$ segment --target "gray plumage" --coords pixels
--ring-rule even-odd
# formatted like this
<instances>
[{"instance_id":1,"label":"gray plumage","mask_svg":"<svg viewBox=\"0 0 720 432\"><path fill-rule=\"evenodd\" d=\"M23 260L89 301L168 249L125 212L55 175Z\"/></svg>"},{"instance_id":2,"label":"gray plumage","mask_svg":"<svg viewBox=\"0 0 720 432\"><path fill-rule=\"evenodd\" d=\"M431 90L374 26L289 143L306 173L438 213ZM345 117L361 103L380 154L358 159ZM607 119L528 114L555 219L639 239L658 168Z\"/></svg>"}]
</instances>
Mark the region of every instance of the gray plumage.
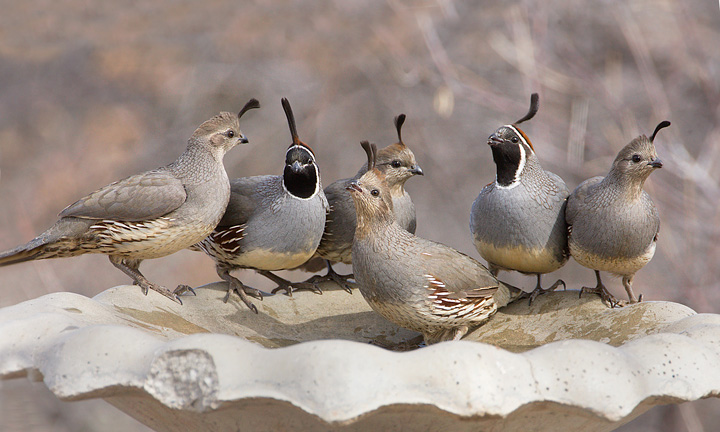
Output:
<instances>
[{"instance_id":1,"label":"gray plumage","mask_svg":"<svg viewBox=\"0 0 720 432\"><path fill-rule=\"evenodd\" d=\"M316 255L326 261L328 274L324 276L316 276L308 280L315 284L331 279L350 292L347 279L352 279L353 275L339 275L332 268L332 263L337 262L348 264L352 263L352 247L356 224L355 206L347 188L351 181L359 179L367 170L367 164L363 164L354 177L338 180L326 187L325 191L330 207L324 234ZM376 166L384 175L389 188L393 206L392 210L399 226L413 234L416 229L416 214L415 207L410 196L404 188L405 182L412 176L425 174L417 163L413 153L402 140L401 129L406 117L403 113L394 120L399 141L378 151Z\"/></svg>"},{"instance_id":2,"label":"gray plumage","mask_svg":"<svg viewBox=\"0 0 720 432\"><path fill-rule=\"evenodd\" d=\"M248 300L246 293L262 299L260 292L243 284L228 273L232 270L242 268L254 269L274 281L289 293L294 289L311 288L311 284L291 283L269 272L272 271L296 268L313 256L320 242L325 224L328 204L322 189L320 174L312 150L298 138L291 109L287 100L283 98L282 103L288 118L293 142L287 150L283 175L269 175L240 178L231 181L231 195L225 214L213 233L193 248L204 251L215 260L219 276L230 283L227 297L235 290L250 309L257 313L257 308Z\"/></svg>"},{"instance_id":3,"label":"gray plumage","mask_svg":"<svg viewBox=\"0 0 720 432\"><path fill-rule=\"evenodd\" d=\"M520 295L521 291L499 281L480 263L468 256L442 244L417 237L399 226L392 213L392 203L384 175L377 169L371 169L359 179L351 182L348 187L352 194L357 212L357 226L352 249L352 262L356 280L362 294L372 308L389 320L403 327L423 333L426 343L430 344L444 340L459 339L468 331L470 326L483 323L496 312L498 307L503 307ZM364 142L367 151L371 154L370 146Z\"/></svg>"},{"instance_id":4,"label":"gray plumage","mask_svg":"<svg viewBox=\"0 0 720 432\"><path fill-rule=\"evenodd\" d=\"M31 260L74 256L86 253L106 253L114 265L132 278L146 293L150 288L178 302L177 292L191 288L182 285L174 292L148 281L138 270L141 260L161 257L185 248L207 236L218 223L228 202L230 191L229 181L222 162L224 154L236 145L249 142L239 129L239 119L247 110L259 107L259 103L253 98L237 115L224 112L203 123L193 134L184 153L174 162L166 166L112 183L75 202L63 210L57 223L27 244L0 254L0 266Z\"/></svg>"},{"instance_id":5,"label":"gray plumage","mask_svg":"<svg viewBox=\"0 0 720 432\"><path fill-rule=\"evenodd\" d=\"M632 280L635 273L651 260L654 254L660 226L659 214L651 198L643 189L644 182L655 169L662 167L662 163L658 158L653 141L659 130L671 124L666 121L659 124L650 138L644 135L634 139L618 153L607 176L588 179L579 185L569 197L566 212L566 219L569 226L569 246L571 254L578 263L596 271L597 286L593 288L583 288L583 291L596 292L613 306L619 303L607 290L601 282L599 271L605 271L621 276L630 301L638 301L632 290Z\"/></svg>"},{"instance_id":6,"label":"gray plumage","mask_svg":"<svg viewBox=\"0 0 720 432\"><path fill-rule=\"evenodd\" d=\"M529 139L517 124L533 117L538 107L538 95L533 93L530 112L515 124L502 126L489 137L488 143L491 147L497 171L496 181L484 187L472 205L470 227L476 248L482 257L487 260L491 271L497 276L498 270L513 270L537 276L537 285L531 296L531 300L540 293L554 289L565 282L560 280L546 290L541 288L541 275L555 271L568 261L567 230L564 214L564 207L569 191L564 181L557 175L542 168Z\"/></svg>"}]
</instances>

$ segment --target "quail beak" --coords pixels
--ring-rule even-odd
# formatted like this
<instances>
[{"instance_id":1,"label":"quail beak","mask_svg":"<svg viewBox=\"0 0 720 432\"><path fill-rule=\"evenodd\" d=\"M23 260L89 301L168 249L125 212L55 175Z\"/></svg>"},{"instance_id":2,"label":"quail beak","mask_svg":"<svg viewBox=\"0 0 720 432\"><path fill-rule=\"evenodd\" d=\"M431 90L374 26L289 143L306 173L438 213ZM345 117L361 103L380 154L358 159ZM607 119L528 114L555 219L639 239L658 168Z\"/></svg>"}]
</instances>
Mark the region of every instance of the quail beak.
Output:
<instances>
[{"instance_id":1,"label":"quail beak","mask_svg":"<svg viewBox=\"0 0 720 432\"><path fill-rule=\"evenodd\" d=\"M656 159L652 161L647 164L654 168L662 168L663 164L663 163L660 159Z\"/></svg>"},{"instance_id":2,"label":"quail beak","mask_svg":"<svg viewBox=\"0 0 720 432\"><path fill-rule=\"evenodd\" d=\"M294 172L300 172L302 168L302 164L298 161L294 161L290 166L291 170Z\"/></svg>"},{"instance_id":3,"label":"quail beak","mask_svg":"<svg viewBox=\"0 0 720 432\"><path fill-rule=\"evenodd\" d=\"M487 144L491 146L498 145L503 143L503 140L498 137L494 132L488 139Z\"/></svg>"},{"instance_id":4,"label":"quail beak","mask_svg":"<svg viewBox=\"0 0 720 432\"><path fill-rule=\"evenodd\" d=\"M413 165L408 171L414 175L424 175L424 173L420 166L418 165Z\"/></svg>"},{"instance_id":5,"label":"quail beak","mask_svg":"<svg viewBox=\"0 0 720 432\"><path fill-rule=\"evenodd\" d=\"M345 189L351 192L362 192L362 190L358 183L355 181L351 181L349 184Z\"/></svg>"}]
</instances>

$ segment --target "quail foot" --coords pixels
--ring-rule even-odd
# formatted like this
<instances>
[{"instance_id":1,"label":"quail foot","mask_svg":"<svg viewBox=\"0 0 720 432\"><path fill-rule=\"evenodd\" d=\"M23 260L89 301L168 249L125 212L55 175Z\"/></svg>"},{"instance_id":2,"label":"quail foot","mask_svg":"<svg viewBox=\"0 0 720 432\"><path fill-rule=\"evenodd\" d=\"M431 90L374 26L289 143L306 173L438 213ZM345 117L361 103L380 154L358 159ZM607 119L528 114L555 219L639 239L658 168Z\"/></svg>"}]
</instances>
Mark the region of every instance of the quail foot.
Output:
<instances>
[{"instance_id":1,"label":"quail foot","mask_svg":"<svg viewBox=\"0 0 720 432\"><path fill-rule=\"evenodd\" d=\"M293 112L287 99L281 101L290 127L292 142L285 154L285 167L282 175L266 175L232 179L230 199L224 216L214 231L194 248L203 250L215 261L218 275L229 284L226 303L232 291L236 292L250 309L257 313L257 309L246 295L263 298L259 291L245 285L238 279L230 275L231 270L243 268L253 269L277 283L279 288L291 294L293 289L314 289L311 283L292 283L272 273L271 271L296 268L314 255L323 234L328 206L321 184L320 174L312 149L298 138Z\"/></svg>"},{"instance_id":2,"label":"quail foot","mask_svg":"<svg viewBox=\"0 0 720 432\"><path fill-rule=\"evenodd\" d=\"M330 207L323 237L315 256L325 260L328 273L323 276L313 276L307 281L316 285L327 280L332 280L351 293L348 279L353 279L353 274L341 275L335 272L331 265L335 262L351 264L351 253L356 224L355 206L349 192L346 188L350 181L358 179L367 171L367 165L364 164L354 177L338 180L326 187L325 191ZM414 154L402 139L401 130L406 118L405 114L400 114L394 120L399 141L378 151L376 168L385 175L393 205L393 213L399 225L412 234L416 229L416 214L414 205L410 196L404 187L406 181L416 175L424 175L423 171L416 161Z\"/></svg>"},{"instance_id":3,"label":"quail foot","mask_svg":"<svg viewBox=\"0 0 720 432\"><path fill-rule=\"evenodd\" d=\"M357 226L352 248L352 262L356 281L363 296L374 310L397 325L422 333L427 344L459 339L468 332L470 326L482 324L498 310L520 296L523 291L499 281L481 264L472 258L448 246L418 237L401 227L393 215L390 193L383 174L369 162L369 171L348 185L356 206ZM373 158L373 147L363 142L371 162Z\"/></svg>"},{"instance_id":4,"label":"quail foot","mask_svg":"<svg viewBox=\"0 0 720 432\"><path fill-rule=\"evenodd\" d=\"M670 125L670 121L662 121L649 138L644 135L635 138L618 153L607 176L593 177L580 184L568 198L566 213L568 228L570 253L578 263L595 271L597 284L594 288L583 287L580 294L587 292L597 293L613 307L625 304L613 296L602 283L599 271L606 271L622 277L622 282L631 303L639 301L632 290L632 283L635 273L648 263L654 255L660 226L659 213L651 198L643 189L644 182L653 171L663 166L654 146L654 140L659 130Z\"/></svg>"},{"instance_id":5,"label":"quail foot","mask_svg":"<svg viewBox=\"0 0 720 432\"><path fill-rule=\"evenodd\" d=\"M177 293L193 289L183 284L173 291L147 280L138 269L142 260L162 257L186 248L206 237L221 219L230 195L229 180L222 162L224 154L238 144L249 142L239 127L239 120L247 110L260 107L258 101L252 98L238 114L223 112L200 125L189 139L185 152L174 162L166 166L115 182L96 191L65 208L59 215L60 219L50 228L28 243L0 254L0 266L41 259L69 257L87 253L100 253L108 255L111 263L130 277L146 294L150 288L182 304Z\"/></svg>"},{"instance_id":6,"label":"quail foot","mask_svg":"<svg viewBox=\"0 0 720 432\"><path fill-rule=\"evenodd\" d=\"M564 213L566 198L570 193L564 181L557 175L542 168L535 153L532 142L517 125L534 117L538 109L538 93L531 95L531 108L524 117L513 124L500 127L488 139L496 167L496 180L484 187L472 205L470 221L470 228L476 248L480 254L488 263L490 271L496 276L500 270L514 270L525 274L536 275L537 279L536 289L529 295L531 303L538 294L553 290L565 282L559 280L547 289L541 288L541 275L555 271L568 261L567 230Z\"/></svg>"}]
</instances>

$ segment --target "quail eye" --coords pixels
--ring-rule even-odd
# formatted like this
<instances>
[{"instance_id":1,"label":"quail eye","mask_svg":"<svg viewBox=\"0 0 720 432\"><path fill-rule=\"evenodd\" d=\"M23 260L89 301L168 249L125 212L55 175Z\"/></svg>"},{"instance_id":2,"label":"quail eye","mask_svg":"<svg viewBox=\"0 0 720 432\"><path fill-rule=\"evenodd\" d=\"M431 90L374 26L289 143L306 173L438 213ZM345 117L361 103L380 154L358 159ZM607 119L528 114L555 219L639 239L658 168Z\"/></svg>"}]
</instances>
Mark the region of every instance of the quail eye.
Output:
<instances>
[{"instance_id":1,"label":"quail eye","mask_svg":"<svg viewBox=\"0 0 720 432\"><path fill-rule=\"evenodd\" d=\"M391 162L391 166L394 168L398 168L401 167L402 164L401 163L399 160L394 160Z\"/></svg>"},{"instance_id":2,"label":"quail eye","mask_svg":"<svg viewBox=\"0 0 720 432\"><path fill-rule=\"evenodd\" d=\"M229 138L233 138L235 136L235 132L233 130L229 130L226 132L226 136Z\"/></svg>"},{"instance_id":3,"label":"quail eye","mask_svg":"<svg viewBox=\"0 0 720 432\"><path fill-rule=\"evenodd\" d=\"M511 139L512 144L513 143L517 143L519 142L519 138L517 136L513 136Z\"/></svg>"},{"instance_id":4,"label":"quail eye","mask_svg":"<svg viewBox=\"0 0 720 432\"><path fill-rule=\"evenodd\" d=\"M379 196L380 193L378 189L372 189L370 193L371 193L371 195L376 197Z\"/></svg>"},{"instance_id":5,"label":"quail eye","mask_svg":"<svg viewBox=\"0 0 720 432\"><path fill-rule=\"evenodd\" d=\"M641 160L641 156L637 154L634 154L631 159L635 163L639 163Z\"/></svg>"}]
</instances>

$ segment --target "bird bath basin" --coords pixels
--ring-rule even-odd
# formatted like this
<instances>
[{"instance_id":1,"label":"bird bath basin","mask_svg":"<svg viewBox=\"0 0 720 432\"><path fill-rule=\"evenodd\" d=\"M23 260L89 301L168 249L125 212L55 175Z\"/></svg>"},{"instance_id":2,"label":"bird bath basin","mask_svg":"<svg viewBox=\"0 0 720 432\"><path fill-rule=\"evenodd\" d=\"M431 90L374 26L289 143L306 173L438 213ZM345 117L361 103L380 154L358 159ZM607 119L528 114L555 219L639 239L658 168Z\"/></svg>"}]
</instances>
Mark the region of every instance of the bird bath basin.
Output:
<instances>
[{"instance_id":1,"label":"bird bath basin","mask_svg":"<svg viewBox=\"0 0 720 432\"><path fill-rule=\"evenodd\" d=\"M67 401L99 397L158 431L187 430L441 430L564 430L607 431L631 420L654 406L716 396L720 391L720 315L699 314L677 303L645 302L621 309L608 309L592 294L579 299L577 291L556 292L539 297L531 307L523 300L499 312L488 324L467 334L466 340L413 349L417 333L398 328L370 310L357 289L352 296L328 284L323 296L308 292L271 296L255 302L261 314L255 315L237 300L224 304L225 283L213 283L197 289L197 297L185 296L183 307L152 291L145 297L135 286L118 286L91 298L61 291L0 310L0 378L7 379L24 377L43 382L56 396Z\"/></svg>"}]
</instances>

